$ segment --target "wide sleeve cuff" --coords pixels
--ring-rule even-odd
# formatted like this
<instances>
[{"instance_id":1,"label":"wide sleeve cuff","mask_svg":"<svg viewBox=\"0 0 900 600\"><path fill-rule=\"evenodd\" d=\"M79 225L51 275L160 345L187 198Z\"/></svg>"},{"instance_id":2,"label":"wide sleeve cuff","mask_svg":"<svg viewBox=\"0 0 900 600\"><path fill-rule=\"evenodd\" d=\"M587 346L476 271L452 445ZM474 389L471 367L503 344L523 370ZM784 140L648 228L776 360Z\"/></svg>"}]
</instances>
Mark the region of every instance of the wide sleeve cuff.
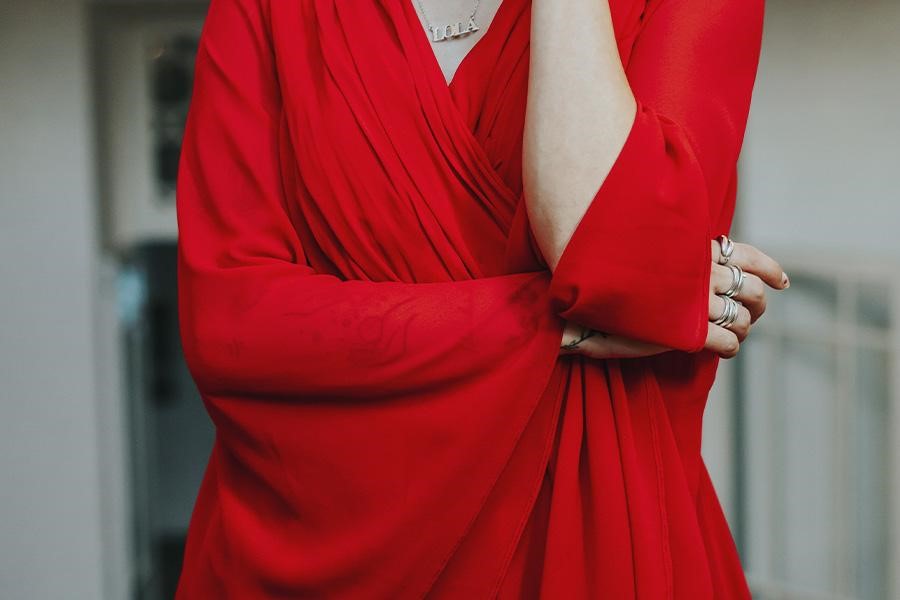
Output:
<instances>
[{"instance_id":1,"label":"wide sleeve cuff","mask_svg":"<svg viewBox=\"0 0 900 600\"><path fill-rule=\"evenodd\" d=\"M549 290L552 306L561 317L603 331L691 352L704 348L708 327L708 301L711 258L708 189L697 158L682 127L638 101L634 122L615 162L572 235L555 268Z\"/></svg>"}]
</instances>

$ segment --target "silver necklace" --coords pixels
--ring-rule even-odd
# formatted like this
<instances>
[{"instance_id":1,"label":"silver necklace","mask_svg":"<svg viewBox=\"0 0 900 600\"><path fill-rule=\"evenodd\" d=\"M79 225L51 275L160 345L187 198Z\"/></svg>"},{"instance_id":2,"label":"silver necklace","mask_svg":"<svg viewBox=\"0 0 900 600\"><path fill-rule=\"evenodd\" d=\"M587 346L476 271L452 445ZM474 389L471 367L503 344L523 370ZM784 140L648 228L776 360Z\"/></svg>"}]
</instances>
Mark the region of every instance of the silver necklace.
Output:
<instances>
[{"instance_id":1,"label":"silver necklace","mask_svg":"<svg viewBox=\"0 0 900 600\"><path fill-rule=\"evenodd\" d=\"M432 34L432 41L438 42L456 38L479 30L474 18L481 0L475 0L475 4L473 10L464 28L462 21L454 23L443 25L432 26L427 17L421 3L421 0L417 0L418 5L424 19L426 27Z\"/></svg>"}]
</instances>

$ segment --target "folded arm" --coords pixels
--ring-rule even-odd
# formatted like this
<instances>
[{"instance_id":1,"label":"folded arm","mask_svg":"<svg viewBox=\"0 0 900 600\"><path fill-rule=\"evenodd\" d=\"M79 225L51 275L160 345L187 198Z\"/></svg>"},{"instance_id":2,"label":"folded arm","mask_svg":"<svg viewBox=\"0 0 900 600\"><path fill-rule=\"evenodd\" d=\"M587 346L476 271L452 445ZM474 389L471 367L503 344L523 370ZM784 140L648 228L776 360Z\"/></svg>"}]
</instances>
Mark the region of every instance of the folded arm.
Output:
<instances>
[{"instance_id":1,"label":"folded arm","mask_svg":"<svg viewBox=\"0 0 900 600\"><path fill-rule=\"evenodd\" d=\"M649 0L627 66L623 67L614 38L608 3L585 0L565 4L536 0L533 5L533 43L524 157L526 201L535 238L553 272L551 294L558 313L565 318L607 332L687 351L702 350L708 334L712 228L733 189L735 169L744 134L759 57L764 0Z\"/></svg>"},{"instance_id":2,"label":"folded arm","mask_svg":"<svg viewBox=\"0 0 900 600\"><path fill-rule=\"evenodd\" d=\"M312 271L290 217L289 203L298 201L286 189L282 158L286 156L279 133L283 116L274 58L263 11L256 0L212 0L205 22L196 62L194 90L183 141L177 193L179 306L181 338L188 366L202 392L367 397L438 389L514 365L517 359L556 355L563 324L549 309L546 293L551 274L541 271L470 280L427 283L345 281L334 275Z\"/></svg>"}]
</instances>

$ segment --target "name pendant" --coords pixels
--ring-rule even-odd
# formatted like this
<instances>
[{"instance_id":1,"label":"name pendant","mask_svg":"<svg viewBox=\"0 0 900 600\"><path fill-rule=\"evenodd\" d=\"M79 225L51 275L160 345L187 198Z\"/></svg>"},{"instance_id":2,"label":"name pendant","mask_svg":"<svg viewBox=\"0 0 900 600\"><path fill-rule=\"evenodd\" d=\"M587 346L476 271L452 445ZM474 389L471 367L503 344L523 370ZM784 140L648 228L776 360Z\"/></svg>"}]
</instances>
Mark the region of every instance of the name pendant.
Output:
<instances>
[{"instance_id":1,"label":"name pendant","mask_svg":"<svg viewBox=\"0 0 900 600\"><path fill-rule=\"evenodd\" d=\"M464 29L462 21L454 24L439 26L435 26L431 28L434 42L438 42L456 38L479 30L473 15L469 19L467 24Z\"/></svg>"}]
</instances>

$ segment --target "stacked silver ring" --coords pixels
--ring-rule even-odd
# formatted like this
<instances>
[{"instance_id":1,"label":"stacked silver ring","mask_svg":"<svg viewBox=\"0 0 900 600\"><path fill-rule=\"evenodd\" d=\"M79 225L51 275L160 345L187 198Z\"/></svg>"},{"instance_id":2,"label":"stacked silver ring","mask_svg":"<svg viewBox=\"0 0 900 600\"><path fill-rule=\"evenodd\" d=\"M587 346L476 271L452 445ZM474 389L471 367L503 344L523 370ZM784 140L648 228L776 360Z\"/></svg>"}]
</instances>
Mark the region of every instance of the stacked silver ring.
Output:
<instances>
[{"instance_id":1,"label":"stacked silver ring","mask_svg":"<svg viewBox=\"0 0 900 600\"><path fill-rule=\"evenodd\" d=\"M714 321L714 324L727 328L735 322L739 313L739 307L742 304L730 297L722 296L725 303L725 307L721 316Z\"/></svg>"},{"instance_id":2,"label":"stacked silver ring","mask_svg":"<svg viewBox=\"0 0 900 600\"><path fill-rule=\"evenodd\" d=\"M727 235L721 234L717 239L721 251L718 264L724 265L728 264L730 258L734 250L735 244Z\"/></svg>"},{"instance_id":3,"label":"stacked silver ring","mask_svg":"<svg viewBox=\"0 0 900 600\"><path fill-rule=\"evenodd\" d=\"M727 264L732 273L732 281L730 287L724 292L721 295L731 298L737 295L741 290L743 286L745 278L745 273L739 265L735 264Z\"/></svg>"}]
</instances>

